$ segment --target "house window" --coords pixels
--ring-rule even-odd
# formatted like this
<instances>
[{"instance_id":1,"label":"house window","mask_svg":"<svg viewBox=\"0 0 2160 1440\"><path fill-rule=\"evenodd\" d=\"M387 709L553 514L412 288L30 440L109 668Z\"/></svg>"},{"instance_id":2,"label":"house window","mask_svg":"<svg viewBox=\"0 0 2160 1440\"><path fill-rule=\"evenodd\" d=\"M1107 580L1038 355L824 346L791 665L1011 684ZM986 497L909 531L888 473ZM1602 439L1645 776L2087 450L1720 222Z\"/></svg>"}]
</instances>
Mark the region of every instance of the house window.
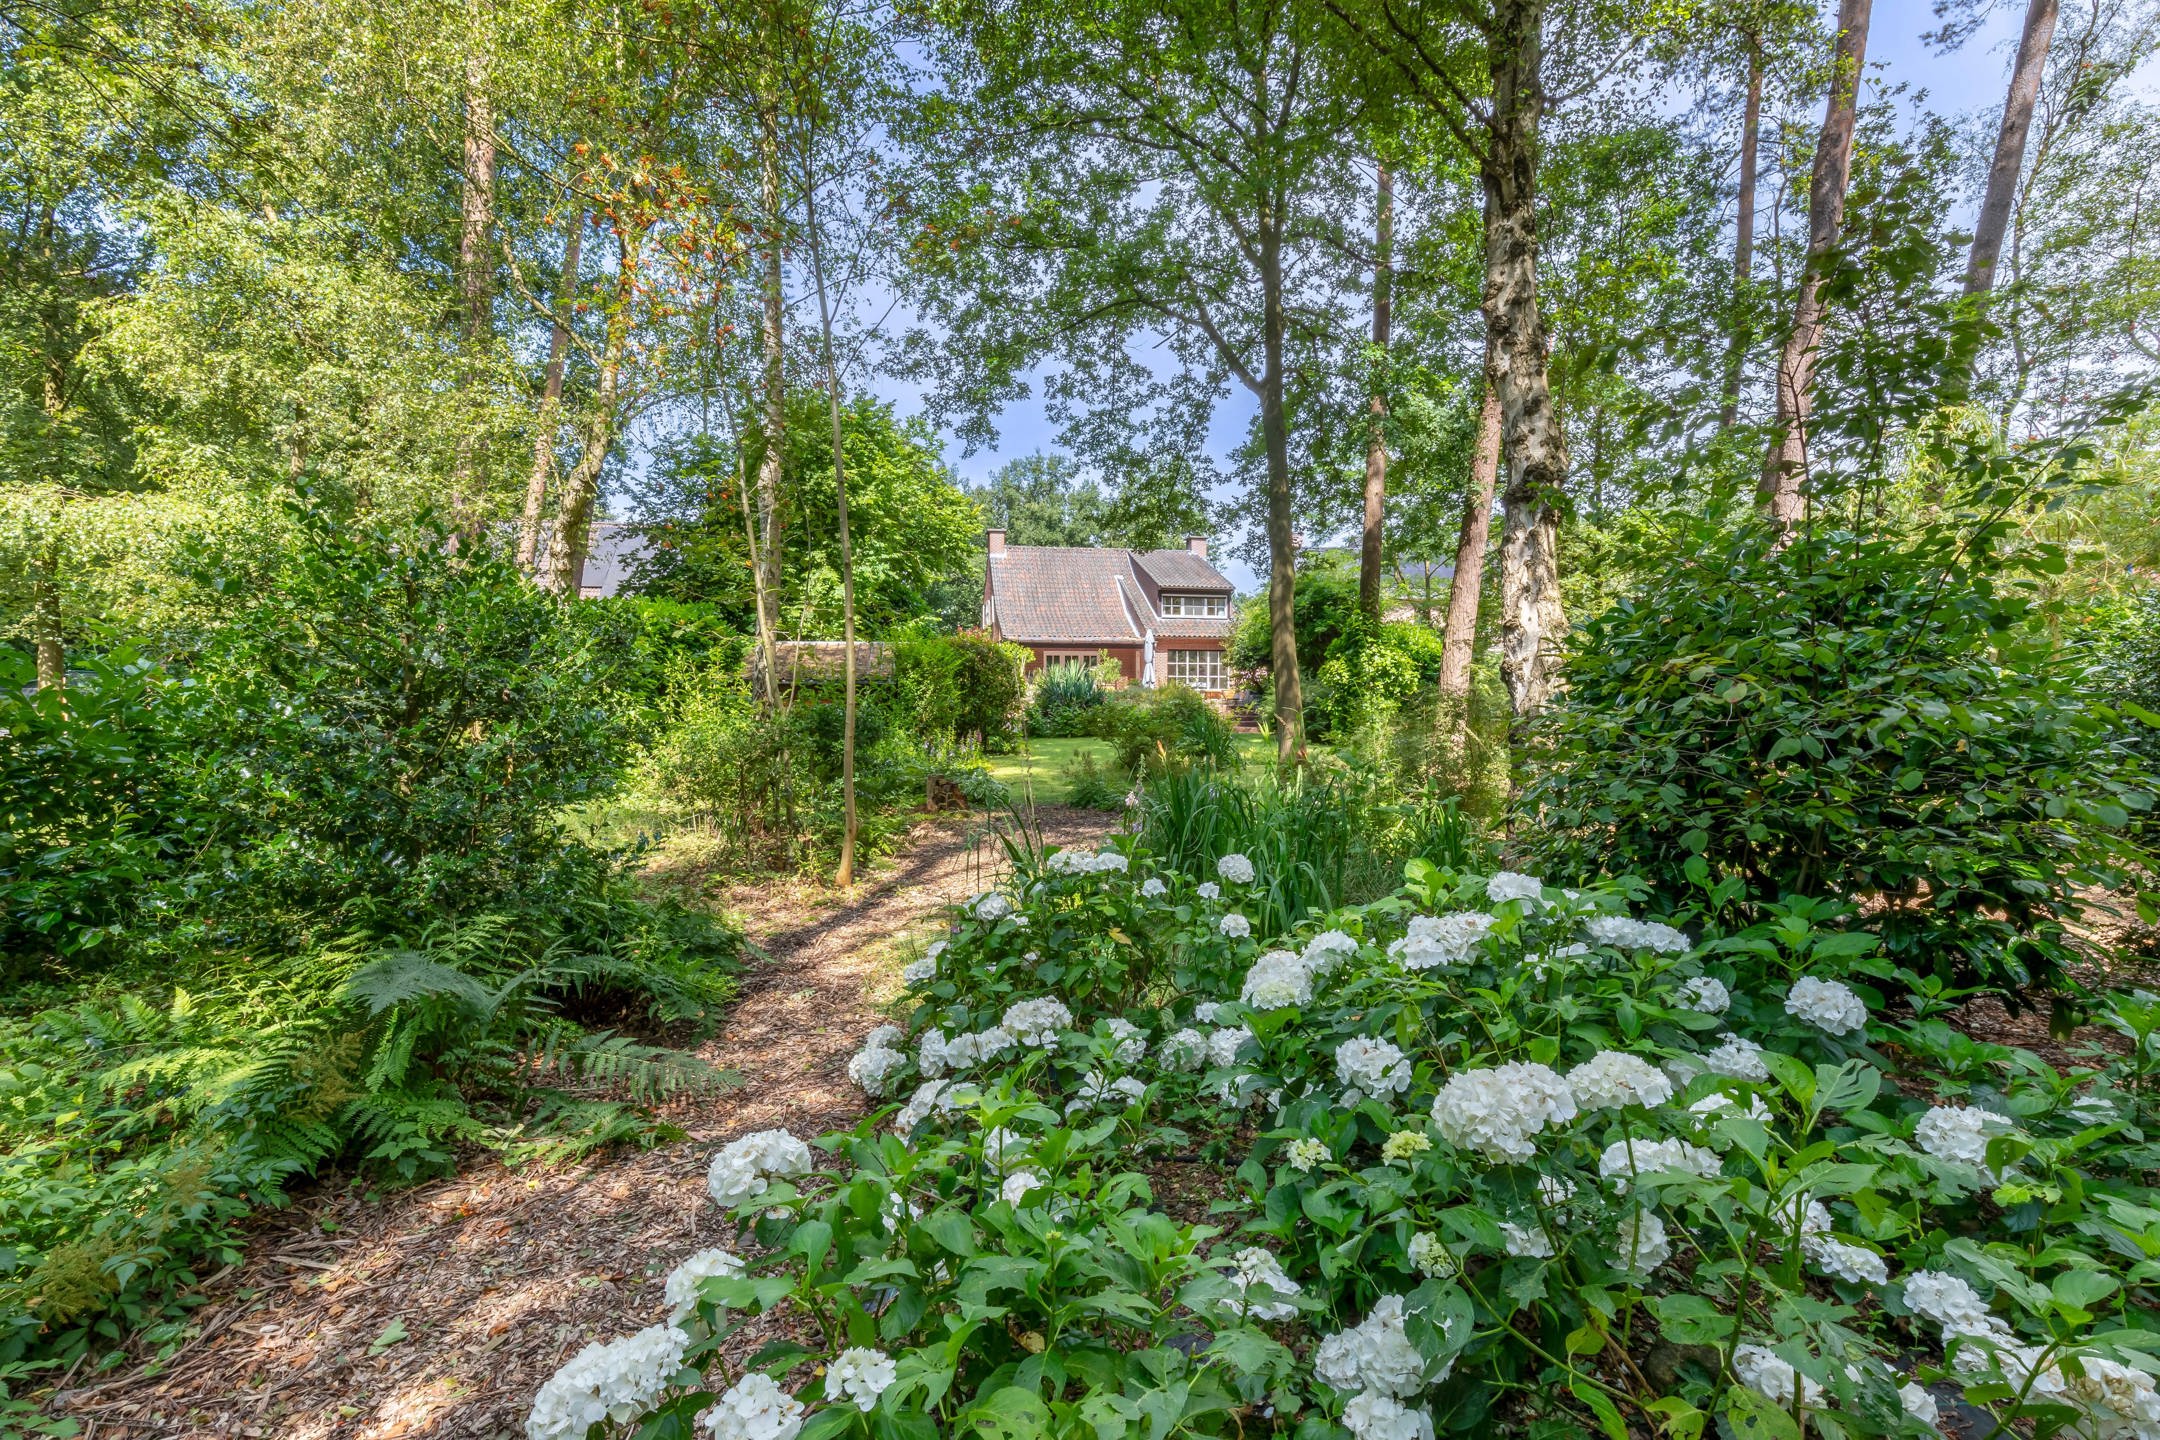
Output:
<instances>
[{"instance_id":1,"label":"house window","mask_svg":"<svg viewBox=\"0 0 2160 1440\"><path fill-rule=\"evenodd\" d=\"M1223 617L1227 615L1227 597L1217 594L1186 594L1164 593L1161 597L1161 609L1165 616Z\"/></svg>"},{"instance_id":2,"label":"house window","mask_svg":"<svg viewBox=\"0 0 2160 1440\"><path fill-rule=\"evenodd\" d=\"M1218 650L1170 650L1165 652L1167 675L1171 682L1184 684L1201 691L1218 691L1224 689L1222 655Z\"/></svg>"},{"instance_id":3,"label":"house window","mask_svg":"<svg viewBox=\"0 0 2160 1440\"><path fill-rule=\"evenodd\" d=\"M1092 666L1098 661L1100 651L1071 651L1049 650L1044 652L1043 661L1044 665L1073 664Z\"/></svg>"}]
</instances>

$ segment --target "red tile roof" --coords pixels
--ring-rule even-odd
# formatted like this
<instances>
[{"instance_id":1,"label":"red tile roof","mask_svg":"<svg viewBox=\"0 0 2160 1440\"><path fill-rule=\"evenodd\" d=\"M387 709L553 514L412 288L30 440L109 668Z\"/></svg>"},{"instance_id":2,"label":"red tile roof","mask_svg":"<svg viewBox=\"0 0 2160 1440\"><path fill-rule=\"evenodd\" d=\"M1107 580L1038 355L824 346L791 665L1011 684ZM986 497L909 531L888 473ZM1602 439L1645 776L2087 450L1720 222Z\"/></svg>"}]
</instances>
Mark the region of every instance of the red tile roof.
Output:
<instances>
[{"instance_id":1,"label":"red tile roof","mask_svg":"<svg viewBox=\"0 0 2160 1440\"><path fill-rule=\"evenodd\" d=\"M1201 558L1186 551L1136 552L1118 549L1010 546L989 556L983 620L1007 640L1036 644L1135 645L1151 630L1160 638L1226 639L1230 628L1229 617L1165 617L1153 611L1138 569L1161 590L1228 594L1234 587Z\"/></svg>"}]
</instances>

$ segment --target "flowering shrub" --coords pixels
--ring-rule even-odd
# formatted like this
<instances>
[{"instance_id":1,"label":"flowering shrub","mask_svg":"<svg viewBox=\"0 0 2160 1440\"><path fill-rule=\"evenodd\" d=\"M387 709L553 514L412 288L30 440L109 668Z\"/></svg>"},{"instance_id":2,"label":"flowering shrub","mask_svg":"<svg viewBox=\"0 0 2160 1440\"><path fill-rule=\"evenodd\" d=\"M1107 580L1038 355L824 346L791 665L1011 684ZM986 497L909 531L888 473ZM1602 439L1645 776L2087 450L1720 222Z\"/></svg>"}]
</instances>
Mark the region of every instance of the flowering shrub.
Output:
<instances>
[{"instance_id":1,"label":"flowering shrub","mask_svg":"<svg viewBox=\"0 0 2160 1440\"><path fill-rule=\"evenodd\" d=\"M1636 883L1564 891L1523 875L1458 876L1413 863L1403 893L1266 945L1222 925L1256 877L1228 858L1208 880L1156 872L1143 852L1051 860L962 910L946 943L911 973L908 1023L871 1034L850 1071L885 1109L811 1151L781 1131L735 1140L714 1159L711 1192L739 1227L734 1247L687 1258L652 1329L575 1357L536 1403L529 1434L741 1437L1254 1434L1417 1440L1441 1434L1927 1436L1952 1395L2030 1433L2160 1438L2160 1339L2143 1289L2160 1269L2160 1216L2143 1129L2160 1003L2121 1009L2139 1053L2063 1075L2028 1053L1966 1040L1939 1018L1940 994L1791 912L1769 928L1700 947L1670 925L1624 914ZM1210 1160L1210 1224L1176 1219L1155 1206L1159 1175ZM782 1333L746 1360L726 1342L747 1324Z\"/></svg>"}]
</instances>

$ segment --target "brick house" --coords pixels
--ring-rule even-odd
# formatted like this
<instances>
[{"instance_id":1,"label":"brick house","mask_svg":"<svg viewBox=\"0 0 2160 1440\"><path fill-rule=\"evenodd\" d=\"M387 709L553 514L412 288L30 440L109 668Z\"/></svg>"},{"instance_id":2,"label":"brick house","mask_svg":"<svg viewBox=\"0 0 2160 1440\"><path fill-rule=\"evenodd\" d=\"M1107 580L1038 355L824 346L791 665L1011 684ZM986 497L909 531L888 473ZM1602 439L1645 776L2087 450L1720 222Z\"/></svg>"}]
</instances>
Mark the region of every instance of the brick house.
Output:
<instances>
[{"instance_id":1,"label":"brick house","mask_svg":"<svg viewBox=\"0 0 2160 1440\"><path fill-rule=\"evenodd\" d=\"M1188 536L1185 549L1142 551L1096 548L1007 546L1003 529L988 530L982 625L989 633L1031 650L1030 675L1049 663L1072 661L1092 663L1104 655L1117 662L1127 680L1149 688L1176 681L1221 700L1229 683L1224 654L1231 629L1231 583L1208 563L1205 537Z\"/></svg>"}]
</instances>

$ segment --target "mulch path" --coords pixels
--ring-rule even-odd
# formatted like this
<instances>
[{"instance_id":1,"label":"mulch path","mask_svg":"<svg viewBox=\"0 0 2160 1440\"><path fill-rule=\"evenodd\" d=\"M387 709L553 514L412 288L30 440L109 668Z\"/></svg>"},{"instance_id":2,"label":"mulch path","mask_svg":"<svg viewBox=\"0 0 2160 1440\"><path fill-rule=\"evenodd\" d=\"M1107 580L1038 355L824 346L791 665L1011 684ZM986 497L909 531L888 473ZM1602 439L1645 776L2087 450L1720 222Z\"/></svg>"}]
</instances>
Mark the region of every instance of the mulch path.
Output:
<instances>
[{"instance_id":1,"label":"mulch path","mask_svg":"<svg viewBox=\"0 0 2160 1440\"><path fill-rule=\"evenodd\" d=\"M378 1197L360 1182L321 1186L256 1234L245 1262L205 1287L216 1297L195 1312L199 1335L160 1366L141 1361L58 1393L52 1409L81 1421L85 1440L162 1436L274 1436L294 1440L520 1436L533 1392L578 1347L658 1321L664 1275L690 1251L725 1240L721 1216L705 1194L704 1171L717 1145L747 1131L784 1126L806 1138L854 1123L865 1107L844 1066L898 990L898 968L938 931L943 906L987 888L1002 871L1002 849L980 824L949 820L921 824L897 859L868 876L845 902L826 885L786 880L726 887L711 897L742 920L761 954L749 957L737 1002L702 1056L742 1077L727 1094L678 1103L668 1117L688 1134L679 1142L570 1169L513 1169L480 1155L450 1179ZM1047 841L1089 843L1108 831L1113 816L1048 806L1036 813ZM701 888L696 874L659 877L680 888Z\"/></svg>"}]
</instances>

